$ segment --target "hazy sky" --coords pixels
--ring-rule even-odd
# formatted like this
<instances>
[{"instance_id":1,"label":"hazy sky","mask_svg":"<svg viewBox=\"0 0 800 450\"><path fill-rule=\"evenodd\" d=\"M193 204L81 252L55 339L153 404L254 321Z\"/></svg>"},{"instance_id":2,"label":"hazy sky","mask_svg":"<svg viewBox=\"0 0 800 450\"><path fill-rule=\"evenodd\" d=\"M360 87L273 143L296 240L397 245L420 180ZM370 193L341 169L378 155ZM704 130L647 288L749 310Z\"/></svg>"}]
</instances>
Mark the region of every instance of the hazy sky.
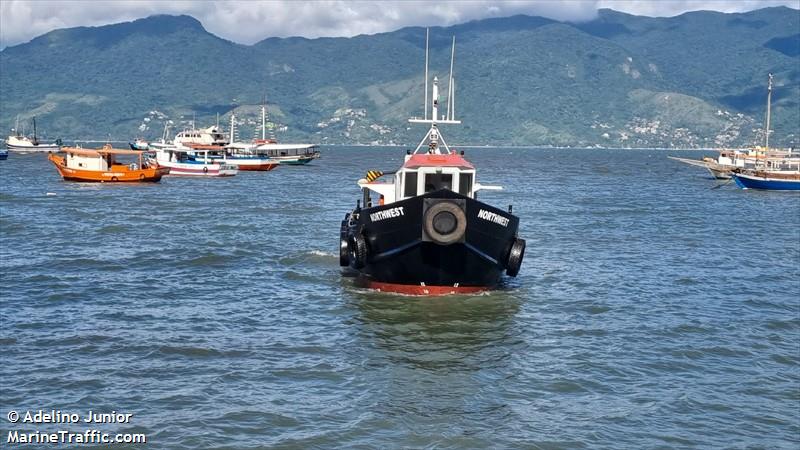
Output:
<instances>
[{"instance_id":1,"label":"hazy sky","mask_svg":"<svg viewBox=\"0 0 800 450\"><path fill-rule=\"evenodd\" d=\"M800 0L661 0L643 1L621 0L577 0L495 1L473 0L449 1L294 1L290 0L248 1L118 0L113 1L43 0L0 0L0 48L24 42L53 29L80 26L93 26L128 21L154 14L187 14L199 19L207 30L221 37L240 43L251 44L267 37L303 36L308 37L333 36L350 36L390 31L413 25L429 26L450 25L476 19L523 14L545 16L553 19L579 21L592 19L599 8L609 8L638 15L671 16L694 10L713 10L727 12L742 12L769 6L785 5L800 9Z\"/></svg>"}]
</instances>

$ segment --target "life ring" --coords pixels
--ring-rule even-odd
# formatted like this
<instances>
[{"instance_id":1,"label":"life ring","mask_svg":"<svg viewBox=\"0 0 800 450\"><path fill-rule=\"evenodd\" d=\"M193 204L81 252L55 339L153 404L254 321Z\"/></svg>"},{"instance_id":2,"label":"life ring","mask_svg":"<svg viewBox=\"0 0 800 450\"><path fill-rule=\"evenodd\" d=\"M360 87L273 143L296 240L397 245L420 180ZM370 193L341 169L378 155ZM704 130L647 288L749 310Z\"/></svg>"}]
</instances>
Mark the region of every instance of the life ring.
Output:
<instances>
[{"instance_id":1,"label":"life ring","mask_svg":"<svg viewBox=\"0 0 800 450\"><path fill-rule=\"evenodd\" d=\"M510 250L506 265L506 272L509 276L516 277L520 269L524 256L526 245L526 240L515 238Z\"/></svg>"},{"instance_id":2,"label":"life ring","mask_svg":"<svg viewBox=\"0 0 800 450\"><path fill-rule=\"evenodd\" d=\"M426 211L423 221L424 231L431 241L441 245L449 245L462 240L465 234L467 221L465 213L460 206L452 202L445 201L434 204Z\"/></svg>"},{"instance_id":3,"label":"life ring","mask_svg":"<svg viewBox=\"0 0 800 450\"><path fill-rule=\"evenodd\" d=\"M203 172L206 173L208 173L208 167L206 166L203 167Z\"/></svg>"},{"instance_id":4,"label":"life ring","mask_svg":"<svg viewBox=\"0 0 800 450\"><path fill-rule=\"evenodd\" d=\"M350 258L353 262L354 267L357 269L363 268L366 264L368 253L367 244L365 238L361 235L358 235L351 237L348 244L350 248Z\"/></svg>"}]
</instances>

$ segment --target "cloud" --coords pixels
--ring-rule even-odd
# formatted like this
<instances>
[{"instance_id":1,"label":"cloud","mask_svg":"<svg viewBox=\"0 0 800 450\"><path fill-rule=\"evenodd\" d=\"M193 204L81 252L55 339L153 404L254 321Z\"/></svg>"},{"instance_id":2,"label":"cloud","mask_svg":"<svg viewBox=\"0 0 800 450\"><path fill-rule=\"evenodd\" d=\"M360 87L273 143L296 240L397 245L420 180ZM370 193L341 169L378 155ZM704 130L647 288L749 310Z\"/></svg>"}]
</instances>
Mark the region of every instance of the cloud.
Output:
<instances>
[{"instance_id":1,"label":"cloud","mask_svg":"<svg viewBox=\"0 0 800 450\"><path fill-rule=\"evenodd\" d=\"M774 6L787 6L800 10L800 0L676 0L654 1L606 0L597 1L599 8L606 8L624 12L631 14L655 17L669 17L679 15L688 11L708 10L729 13L744 12Z\"/></svg>"},{"instance_id":2,"label":"cloud","mask_svg":"<svg viewBox=\"0 0 800 450\"><path fill-rule=\"evenodd\" d=\"M518 14L538 15L558 20L584 21L594 18L599 8L609 8L640 15L670 16L697 9L708 9L728 12L745 11L767 6L784 5L800 8L800 0L718 1L675 0L644 2L634 2L626 0L506 1L487 1L483 0L426 2L422 1L294 1L290 0L254 1L117 0L109 1L61 0L57 1L3 0L0 4L0 48L24 42L54 29L79 26L95 26L127 21L155 14L188 14L200 20L208 31L237 43L250 44L268 37L302 36L311 38L327 36L333 37L386 32L408 26L445 26L477 19L508 16Z\"/></svg>"}]
</instances>

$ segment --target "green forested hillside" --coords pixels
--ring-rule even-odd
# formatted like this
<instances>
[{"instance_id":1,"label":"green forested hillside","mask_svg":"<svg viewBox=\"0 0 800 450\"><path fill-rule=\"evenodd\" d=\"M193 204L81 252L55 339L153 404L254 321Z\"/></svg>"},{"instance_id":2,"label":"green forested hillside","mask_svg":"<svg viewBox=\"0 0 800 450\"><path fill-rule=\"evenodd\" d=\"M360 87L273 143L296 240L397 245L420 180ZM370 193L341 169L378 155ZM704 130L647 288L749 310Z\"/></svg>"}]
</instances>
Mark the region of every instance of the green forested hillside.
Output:
<instances>
[{"instance_id":1,"label":"green forested hillside","mask_svg":"<svg viewBox=\"0 0 800 450\"><path fill-rule=\"evenodd\" d=\"M768 72L775 74L772 142L791 145L800 139L800 11L782 7L737 14L698 11L671 18L638 17L603 9L592 22L570 23L525 16L485 20L431 30L431 76L438 75L446 89L450 38L457 36L456 70L457 114L465 124L447 131L450 142L493 145L622 146L665 146L686 147L752 144L760 139ZM199 126L227 118L236 107L241 138L248 138L257 118L257 106L266 94L279 139L335 143L415 143L423 130L410 129L405 119L422 113L423 28L406 28L394 32L349 38L271 38L247 47L210 35L197 20L186 16L155 16L128 23L58 30L0 52L0 130L10 130L18 117L24 123L35 115L43 133L65 139L124 139L161 136L165 120L174 122L174 128L186 127L194 117Z\"/></svg>"}]
</instances>

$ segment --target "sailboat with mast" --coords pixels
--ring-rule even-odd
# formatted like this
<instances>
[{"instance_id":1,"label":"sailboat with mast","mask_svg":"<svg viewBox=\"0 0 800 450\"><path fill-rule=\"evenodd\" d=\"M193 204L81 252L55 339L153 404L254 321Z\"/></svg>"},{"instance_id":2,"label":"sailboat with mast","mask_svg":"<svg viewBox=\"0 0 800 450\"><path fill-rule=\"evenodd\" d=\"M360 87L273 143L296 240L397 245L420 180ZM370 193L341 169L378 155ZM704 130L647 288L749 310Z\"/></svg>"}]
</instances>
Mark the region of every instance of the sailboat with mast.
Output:
<instances>
[{"instance_id":1,"label":"sailboat with mast","mask_svg":"<svg viewBox=\"0 0 800 450\"><path fill-rule=\"evenodd\" d=\"M261 137L254 140L256 146L253 151L259 154L272 159L282 165L305 165L320 157L320 153L316 144L286 144L278 143L274 133L271 132L268 138L266 133L267 125L267 119L266 98L261 110Z\"/></svg>"},{"instance_id":2,"label":"sailboat with mast","mask_svg":"<svg viewBox=\"0 0 800 450\"><path fill-rule=\"evenodd\" d=\"M504 273L515 277L520 270L525 250L525 240L518 238L519 218L512 214L512 207L502 210L478 200L478 191L503 189L498 186L488 186L477 183L475 166L460 153L449 147L441 133L440 126L461 124L455 117L453 65L455 50L455 37L452 49L446 113L439 117L439 77L433 77L430 116L428 106L428 36L426 32L424 118L410 118L409 123L429 126L428 130L414 151L408 150L403 165L393 173L369 170L365 178L358 180L361 196L353 210L345 215L340 228L339 264L356 272L358 285L368 288L411 295L438 295L478 292L496 287Z\"/></svg>"},{"instance_id":3,"label":"sailboat with mast","mask_svg":"<svg viewBox=\"0 0 800 450\"><path fill-rule=\"evenodd\" d=\"M236 165L240 170L249 171L269 171L277 168L280 162L270 157L266 150L261 150L257 147L267 141L266 134L266 101L261 108L261 139L255 139L253 143L238 142L236 139L236 128L235 115L231 111L230 137L230 141L225 148L227 152L227 161L232 164Z\"/></svg>"},{"instance_id":4,"label":"sailboat with mast","mask_svg":"<svg viewBox=\"0 0 800 450\"><path fill-rule=\"evenodd\" d=\"M7 137L6 145L9 150L17 152L45 152L58 151L61 146L61 140L59 139L52 143L42 142L38 140L37 133L36 118L33 116L33 133L32 137L26 136L23 131L19 132L19 117L17 117L17 121L15 129L13 130L15 134Z\"/></svg>"},{"instance_id":5,"label":"sailboat with mast","mask_svg":"<svg viewBox=\"0 0 800 450\"><path fill-rule=\"evenodd\" d=\"M770 72L768 80L768 87L767 106L765 122L765 150L764 157L757 160L754 168L734 169L731 175L738 186L743 189L778 190L800 190L800 154L781 152L770 152L769 145L771 110L771 99L773 87L773 76Z\"/></svg>"}]
</instances>

